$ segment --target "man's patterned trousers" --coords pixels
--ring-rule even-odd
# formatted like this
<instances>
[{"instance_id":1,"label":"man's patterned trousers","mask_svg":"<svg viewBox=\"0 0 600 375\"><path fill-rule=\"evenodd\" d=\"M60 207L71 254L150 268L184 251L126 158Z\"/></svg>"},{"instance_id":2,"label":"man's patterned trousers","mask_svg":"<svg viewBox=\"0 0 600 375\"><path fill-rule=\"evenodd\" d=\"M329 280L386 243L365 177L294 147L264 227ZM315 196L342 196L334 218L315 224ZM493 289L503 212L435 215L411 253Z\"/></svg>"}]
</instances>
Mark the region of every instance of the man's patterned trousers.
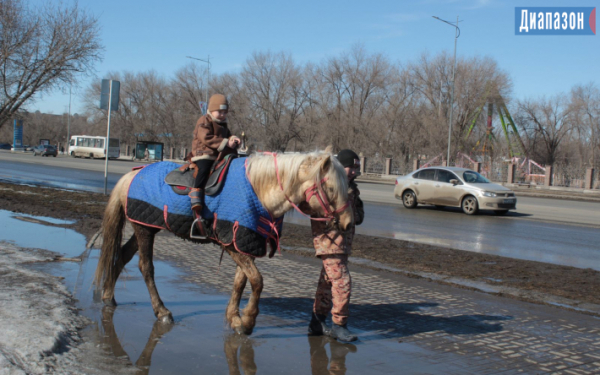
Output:
<instances>
[{"instance_id":1,"label":"man's patterned trousers","mask_svg":"<svg viewBox=\"0 0 600 375\"><path fill-rule=\"evenodd\" d=\"M348 268L348 256L343 254L333 254L331 255L322 255L321 257L323 264L317 288L313 310L316 314L327 315L331 310L333 323L340 325L345 325L349 314L349 304L351 292L351 277Z\"/></svg>"}]
</instances>

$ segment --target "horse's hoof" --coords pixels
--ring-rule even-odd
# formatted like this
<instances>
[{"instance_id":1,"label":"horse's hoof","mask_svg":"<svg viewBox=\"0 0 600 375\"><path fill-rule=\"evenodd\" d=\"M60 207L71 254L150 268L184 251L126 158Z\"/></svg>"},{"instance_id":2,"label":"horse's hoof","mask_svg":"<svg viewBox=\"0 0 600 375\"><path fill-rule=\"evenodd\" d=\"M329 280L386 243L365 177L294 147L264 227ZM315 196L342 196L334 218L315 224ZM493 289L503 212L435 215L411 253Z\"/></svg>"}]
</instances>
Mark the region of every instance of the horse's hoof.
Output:
<instances>
[{"instance_id":1,"label":"horse's hoof","mask_svg":"<svg viewBox=\"0 0 600 375\"><path fill-rule=\"evenodd\" d=\"M107 306L112 307L116 307L117 305L116 301L113 296L113 298L109 299L102 299L103 303Z\"/></svg>"},{"instance_id":2,"label":"horse's hoof","mask_svg":"<svg viewBox=\"0 0 600 375\"><path fill-rule=\"evenodd\" d=\"M174 320L171 314L170 313L166 315L159 318L158 320L163 324L173 324L174 322Z\"/></svg>"},{"instance_id":3,"label":"horse's hoof","mask_svg":"<svg viewBox=\"0 0 600 375\"><path fill-rule=\"evenodd\" d=\"M252 334L253 330L252 328L248 328L241 326L243 327L235 327L233 328L235 333L239 335L248 336Z\"/></svg>"}]
</instances>

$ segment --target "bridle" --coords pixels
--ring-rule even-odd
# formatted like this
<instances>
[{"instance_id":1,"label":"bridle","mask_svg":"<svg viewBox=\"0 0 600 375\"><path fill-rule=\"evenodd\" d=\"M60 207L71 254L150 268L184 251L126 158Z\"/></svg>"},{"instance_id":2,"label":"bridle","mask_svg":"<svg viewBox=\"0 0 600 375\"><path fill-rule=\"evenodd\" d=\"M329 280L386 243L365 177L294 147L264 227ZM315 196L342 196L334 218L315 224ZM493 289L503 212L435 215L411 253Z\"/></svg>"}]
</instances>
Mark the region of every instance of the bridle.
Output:
<instances>
[{"instance_id":1,"label":"bridle","mask_svg":"<svg viewBox=\"0 0 600 375\"><path fill-rule=\"evenodd\" d=\"M309 202L313 196L316 197L325 214L323 218L315 218L306 214L294 203L290 199L285 192L280 176L277 161L277 153L265 152L263 153L274 157L275 172L279 186L285 197L295 210L311 220L316 221L328 221L337 220L335 215L340 213L347 209L349 205L349 200L341 207L336 210L333 209L323 189L323 183L327 181L328 177L325 177L304 191L305 198L305 202Z\"/></svg>"}]
</instances>

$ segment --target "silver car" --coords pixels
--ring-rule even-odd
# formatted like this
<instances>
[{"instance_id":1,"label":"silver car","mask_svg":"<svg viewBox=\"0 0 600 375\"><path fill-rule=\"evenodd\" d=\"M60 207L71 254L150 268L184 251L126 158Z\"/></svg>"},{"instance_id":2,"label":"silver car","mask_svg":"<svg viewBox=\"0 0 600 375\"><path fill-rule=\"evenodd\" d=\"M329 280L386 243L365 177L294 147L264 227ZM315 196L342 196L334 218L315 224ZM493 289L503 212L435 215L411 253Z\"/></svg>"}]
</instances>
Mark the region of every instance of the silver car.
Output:
<instances>
[{"instance_id":1,"label":"silver car","mask_svg":"<svg viewBox=\"0 0 600 375\"><path fill-rule=\"evenodd\" d=\"M496 214L503 215L512 209L516 208L516 198L513 191L501 185L492 183L477 172L465 168L449 167L426 167L397 178L394 194L397 199L401 199L405 208L413 208L420 204L428 204L439 206L461 207L464 213L471 215L475 214L480 210L493 210Z\"/></svg>"}]
</instances>

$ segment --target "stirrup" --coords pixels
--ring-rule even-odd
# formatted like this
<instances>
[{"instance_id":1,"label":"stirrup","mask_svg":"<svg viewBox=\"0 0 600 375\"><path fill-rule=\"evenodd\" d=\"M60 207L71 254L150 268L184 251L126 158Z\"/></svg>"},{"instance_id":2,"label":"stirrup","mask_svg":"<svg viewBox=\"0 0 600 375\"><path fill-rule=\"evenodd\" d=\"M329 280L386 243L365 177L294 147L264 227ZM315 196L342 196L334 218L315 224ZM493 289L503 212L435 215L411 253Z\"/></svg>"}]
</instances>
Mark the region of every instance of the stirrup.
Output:
<instances>
[{"instance_id":1,"label":"stirrup","mask_svg":"<svg viewBox=\"0 0 600 375\"><path fill-rule=\"evenodd\" d=\"M202 223L202 219L201 217L197 217L193 222L190 231L190 238L203 240L209 238L204 234L202 234L202 229L201 231L199 227L198 229L198 223L200 220L200 225L204 225ZM194 228L197 228L200 233L201 234L194 234Z\"/></svg>"}]
</instances>

